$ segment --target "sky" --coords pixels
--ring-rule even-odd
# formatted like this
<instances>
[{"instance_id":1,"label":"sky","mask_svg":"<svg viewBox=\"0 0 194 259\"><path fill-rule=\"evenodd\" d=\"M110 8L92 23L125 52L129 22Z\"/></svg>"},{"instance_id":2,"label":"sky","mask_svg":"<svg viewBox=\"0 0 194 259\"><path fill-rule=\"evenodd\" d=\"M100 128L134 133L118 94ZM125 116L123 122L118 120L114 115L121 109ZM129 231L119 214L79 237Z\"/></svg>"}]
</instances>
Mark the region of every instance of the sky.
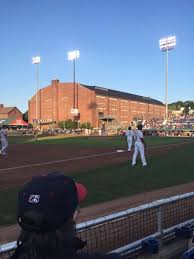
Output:
<instances>
[{"instance_id":1,"label":"sky","mask_svg":"<svg viewBox=\"0 0 194 259\"><path fill-rule=\"evenodd\" d=\"M165 98L165 77L166 53L159 50L159 38L175 35L177 43L175 49L169 52L168 97L168 103L180 100L194 100L194 4L194 0L62 0L0 0L0 102L7 106L16 106L24 113L28 108L28 101L36 92L36 65L32 65L32 57L40 55L41 61L39 68L39 87L42 88L50 85L52 79L58 79L62 82L73 82L73 62L67 60L67 52L76 49L80 50L80 58L76 62L76 81L83 84L94 85L154 98L163 102Z\"/></svg>"}]
</instances>

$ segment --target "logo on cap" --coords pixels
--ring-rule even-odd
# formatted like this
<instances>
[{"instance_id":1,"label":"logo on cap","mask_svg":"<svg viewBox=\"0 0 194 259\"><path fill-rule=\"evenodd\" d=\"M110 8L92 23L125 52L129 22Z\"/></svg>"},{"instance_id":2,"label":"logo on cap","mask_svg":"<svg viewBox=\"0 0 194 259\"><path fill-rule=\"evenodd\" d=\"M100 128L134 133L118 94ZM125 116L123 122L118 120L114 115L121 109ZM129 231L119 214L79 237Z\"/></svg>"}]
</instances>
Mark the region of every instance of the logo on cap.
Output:
<instances>
[{"instance_id":1,"label":"logo on cap","mask_svg":"<svg viewBox=\"0 0 194 259\"><path fill-rule=\"evenodd\" d=\"M40 197L40 195L33 195L35 194L31 195L30 194L29 201L27 202L32 203L39 203Z\"/></svg>"}]
</instances>

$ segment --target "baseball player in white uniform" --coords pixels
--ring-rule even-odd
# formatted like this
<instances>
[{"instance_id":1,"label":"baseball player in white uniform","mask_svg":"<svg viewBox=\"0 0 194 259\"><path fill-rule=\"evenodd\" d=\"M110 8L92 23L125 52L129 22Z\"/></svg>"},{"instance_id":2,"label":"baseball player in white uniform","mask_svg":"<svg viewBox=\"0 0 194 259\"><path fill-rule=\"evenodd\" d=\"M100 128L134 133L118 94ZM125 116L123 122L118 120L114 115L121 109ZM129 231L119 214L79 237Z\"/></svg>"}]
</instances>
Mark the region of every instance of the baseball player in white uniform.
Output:
<instances>
[{"instance_id":1,"label":"baseball player in white uniform","mask_svg":"<svg viewBox=\"0 0 194 259\"><path fill-rule=\"evenodd\" d=\"M133 131L129 125L127 132L126 130L126 132L128 147L128 151L131 152L131 149L133 141Z\"/></svg>"},{"instance_id":2,"label":"baseball player in white uniform","mask_svg":"<svg viewBox=\"0 0 194 259\"><path fill-rule=\"evenodd\" d=\"M136 164L136 160L138 153L139 151L140 153L141 159L143 166L147 166L147 163L145 157L144 150L144 146L145 144L143 135L142 130L142 126L140 123L138 126L138 129L134 131L134 135L135 147L133 156L132 161L132 166L135 166Z\"/></svg>"},{"instance_id":3,"label":"baseball player in white uniform","mask_svg":"<svg viewBox=\"0 0 194 259\"><path fill-rule=\"evenodd\" d=\"M2 147L1 145L0 155L7 155L6 150L7 152L8 145L8 141L7 132L4 126L3 126L1 130L0 131L0 135L1 143Z\"/></svg>"}]
</instances>

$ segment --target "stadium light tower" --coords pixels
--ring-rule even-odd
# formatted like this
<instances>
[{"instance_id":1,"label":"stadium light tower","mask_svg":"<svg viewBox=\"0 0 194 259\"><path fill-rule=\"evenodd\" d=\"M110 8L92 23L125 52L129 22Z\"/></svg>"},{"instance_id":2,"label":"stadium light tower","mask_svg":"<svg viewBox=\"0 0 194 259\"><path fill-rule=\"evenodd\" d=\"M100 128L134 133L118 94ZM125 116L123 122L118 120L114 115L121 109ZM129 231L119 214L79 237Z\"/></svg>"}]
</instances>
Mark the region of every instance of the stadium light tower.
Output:
<instances>
[{"instance_id":1,"label":"stadium light tower","mask_svg":"<svg viewBox=\"0 0 194 259\"><path fill-rule=\"evenodd\" d=\"M37 68L36 75L36 124L38 121L38 96L39 80L39 76L38 65L40 62L40 57L38 56L34 57L32 57L32 64L35 64Z\"/></svg>"},{"instance_id":2,"label":"stadium light tower","mask_svg":"<svg viewBox=\"0 0 194 259\"><path fill-rule=\"evenodd\" d=\"M79 50L73 50L75 51L71 51L67 53L68 55L68 60L72 61L73 59L73 76L74 88L74 92L73 96L74 94L73 101L73 106L74 110L76 108L75 105L75 71L76 73L75 68L75 64L76 58L77 60L80 56L80 54Z\"/></svg>"},{"instance_id":3,"label":"stadium light tower","mask_svg":"<svg viewBox=\"0 0 194 259\"><path fill-rule=\"evenodd\" d=\"M166 79L165 96L165 103L166 107L165 112L165 118L167 121L168 117L168 51L174 49L176 45L176 36L171 36L167 38L163 38L159 40L159 42L160 50L164 52L165 50L166 54Z\"/></svg>"}]
</instances>

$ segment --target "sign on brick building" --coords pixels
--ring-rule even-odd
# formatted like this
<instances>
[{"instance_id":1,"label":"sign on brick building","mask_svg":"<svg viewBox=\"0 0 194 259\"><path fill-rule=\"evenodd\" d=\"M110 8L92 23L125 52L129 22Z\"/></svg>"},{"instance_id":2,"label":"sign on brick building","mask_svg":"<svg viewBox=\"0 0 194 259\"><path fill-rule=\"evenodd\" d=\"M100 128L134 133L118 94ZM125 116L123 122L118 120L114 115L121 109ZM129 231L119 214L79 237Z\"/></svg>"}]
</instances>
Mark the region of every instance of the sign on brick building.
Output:
<instances>
[{"instance_id":1,"label":"sign on brick building","mask_svg":"<svg viewBox=\"0 0 194 259\"><path fill-rule=\"evenodd\" d=\"M74 116L78 116L79 112L78 109L74 109L76 108L72 109L71 110L71 114Z\"/></svg>"}]
</instances>

